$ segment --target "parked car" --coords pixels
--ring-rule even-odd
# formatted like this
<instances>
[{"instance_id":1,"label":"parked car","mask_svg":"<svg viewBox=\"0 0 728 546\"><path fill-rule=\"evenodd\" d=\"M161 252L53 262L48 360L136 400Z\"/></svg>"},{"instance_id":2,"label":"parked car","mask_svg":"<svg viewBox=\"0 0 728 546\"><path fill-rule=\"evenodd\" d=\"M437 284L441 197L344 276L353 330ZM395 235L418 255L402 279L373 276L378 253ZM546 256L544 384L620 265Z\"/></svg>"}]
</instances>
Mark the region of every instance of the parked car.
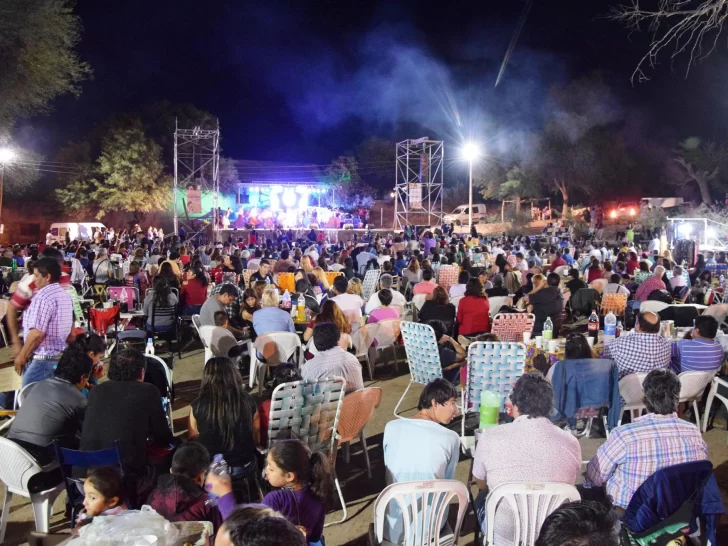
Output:
<instances>
[{"instance_id":1,"label":"parked car","mask_svg":"<svg viewBox=\"0 0 728 546\"><path fill-rule=\"evenodd\" d=\"M609 217L613 219L622 218L636 218L639 216L640 208L640 204L637 202L624 202L619 204L609 212Z\"/></svg>"},{"instance_id":2,"label":"parked car","mask_svg":"<svg viewBox=\"0 0 728 546\"><path fill-rule=\"evenodd\" d=\"M469 205L465 204L457 207L450 213L445 215L443 221L447 224L454 224L460 226L469 222ZM474 224L486 222L486 204L473 204L472 219Z\"/></svg>"}]
</instances>

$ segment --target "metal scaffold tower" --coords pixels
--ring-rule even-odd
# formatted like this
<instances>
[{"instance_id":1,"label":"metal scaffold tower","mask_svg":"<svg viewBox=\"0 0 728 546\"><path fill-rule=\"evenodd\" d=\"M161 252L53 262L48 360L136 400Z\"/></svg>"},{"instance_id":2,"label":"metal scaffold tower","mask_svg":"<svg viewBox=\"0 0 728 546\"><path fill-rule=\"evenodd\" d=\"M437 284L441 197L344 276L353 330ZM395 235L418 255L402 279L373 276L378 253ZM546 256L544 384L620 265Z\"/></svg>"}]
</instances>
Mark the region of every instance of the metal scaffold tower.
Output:
<instances>
[{"instance_id":1,"label":"metal scaffold tower","mask_svg":"<svg viewBox=\"0 0 728 546\"><path fill-rule=\"evenodd\" d=\"M442 222L443 216L442 206L444 145L442 141L430 140L427 136L417 139L411 139L397 143L396 150L395 218L394 216L395 228L402 229L413 221L421 224L425 219L428 226Z\"/></svg>"},{"instance_id":2,"label":"metal scaffold tower","mask_svg":"<svg viewBox=\"0 0 728 546\"><path fill-rule=\"evenodd\" d=\"M202 129L198 126L191 129L180 129L175 121L174 146L174 184L173 188L174 204L174 231L177 235L179 228L179 213L178 194L179 188L186 191L188 187L196 186L202 192L210 192L212 196L212 209L209 214L213 228L213 233L219 229L219 209L218 205L219 189L219 145L220 133L218 120L216 129ZM185 205L185 218L189 220L187 203Z\"/></svg>"}]
</instances>

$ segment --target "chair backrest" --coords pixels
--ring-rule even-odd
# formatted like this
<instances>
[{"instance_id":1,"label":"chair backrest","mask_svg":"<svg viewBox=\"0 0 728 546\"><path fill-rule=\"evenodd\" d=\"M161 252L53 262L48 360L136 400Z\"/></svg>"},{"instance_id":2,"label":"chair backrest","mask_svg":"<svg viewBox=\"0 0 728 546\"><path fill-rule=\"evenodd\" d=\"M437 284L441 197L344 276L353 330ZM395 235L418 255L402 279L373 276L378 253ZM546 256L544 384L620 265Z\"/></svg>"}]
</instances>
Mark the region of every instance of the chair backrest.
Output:
<instances>
[{"instance_id":1,"label":"chair backrest","mask_svg":"<svg viewBox=\"0 0 728 546\"><path fill-rule=\"evenodd\" d=\"M31 477L43 471L35 458L29 454L26 450L11 440L4 437L0 437L0 460L3 462L0 465L0 480L13 492L28 492L28 482Z\"/></svg>"},{"instance_id":2,"label":"chair backrest","mask_svg":"<svg viewBox=\"0 0 728 546\"><path fill-rule=\"evenodd\" d=\"M17 396L17 408L23 407L22 406L30 392L30 391L37 382L37 381L26 384L18 393Z\"/></svg>"},{"instance_id":3,"label":"chair backrest","mask_svg":"<svg viewBox=\"0 0 728 546\"><path fill-rule=\"evenodd\" d=\"M442 370L437 341L434 331L430 325L406 321L402 321L400 326L411 375L411 381L422 384L426 384L437 378L442 378Z\"/></svg>"},{"instance_id":4,"label":"chair backrest","mask_svg":"<svg viewBox=\"0 0 728 546\"><path fill-rule=\"evenodd\" d=\"M110 301L116 299L120 301L122 292L125 292L129 309L137 308L139 301L139 295L137 287L121 286L107 287L107 297Z\"/></svg>"},{"instance_id":5,"label":"chair backrest","mask_svg":"<svg viewBox=\"0 0 728 546\"><path fill-rule=\"evenodd\" d=\"M618 294L605 294L602 296L600 313L602 315L606 315L611 312L618 316L624 314L627 303L627 296L624 294Z\"/></svg>"},{"instance_id":6,"label":"chair backrest","mask_svg":"<svg viewBox=\"0 0 728 546\"><path fill-rule=\"evenodd\" d=\"M362 325L362 318L361 313L354 310L349 309L342 311L347 321L351 325L352 333L358 330Z\"/></svg>"},{"instance_id":7,"label":"chair backrest","mask_svg":"<svg viewBox=\"0 0 728 546\"><path fill-rule=\"evenodd\" d=\"M177 314L177 306L159 306L154 303L152 305L152 315L149 321L152 327L154 327L156 319L163 317L171 317L176 318Z\"/></svg>"},{"instance_id":8,"label":"chair backrest","mask_svg":"<svg viewBox=\"0 0 728 546\"><path fill-rule=\"evenodd\" d=\"M300 352L302 348L301 340L298 335L290 332L270 332L257 337L254 343L255 349L262 353L264 347L270 343L274 343L276 347L278 361L282 363L287 361L298 351Z\"/></svg>"},{"instance_id":9,"label":"chair backrest","mask_svg":"<svg viewBox=\"0 0 728 546\"><path fill-rule=\"evenodd\" d=\"M669 304L660 301L654 300L643 301L640 305L640 313L651 312L658 313L663 310L669 306Z\"/></svg>"},{"instance_id":10,"label":"chair backrest","mask_svg":"<svg viewBox=\"0 0 728 546\"><path fill-rule=\"evenodd\" d=\"M468 346L468 358L466 388L464 392L464 400L463 413L479 412L481 392L490 391L498 393L501 401L501 411L503 411L505 399L515 383L524 373L526 356L526 347L523 343L511 342L474 342Z\"/></svg>"},{"instance_id":11,"label":"chair backrest","mask_svg":"<svg viewBox=\"0 0 728 546\"><path fill-rule=\"evenodd\" d=\"M200 336L206 349L209 349L211 356L217 356L228 357L230 349L237 347L237 341L231 332L224 328L216 326L202 326L200 329ZM206 357L205 364L208 358Z\"/></svg>"},{"instance_id":12,"label":"chair backrest","mask_svg":"<svg viewBox=\"0 0 728 546\"><path fill-rule=\"evenodd\" d=\"M119 466L123 473L124 469L121 453L120 443L117 439L113 448L91 451L74 450L62 447L55 441L54 443L57 459L62 468L71 466L85 468L103 466Z\"/></svg>"},{"instance_id":13,"label":"chair backrest","mask_svg":"<svg viewBox=\"0 0 728 546\"><path fill-rule=\"evenodd\" d=\"M200 330L202 325L201 324L200 315L198 314L194 314L191 319L194 327L203 344L205 343L201 336Z\"/></svg>"},{"instance_id":14,"label":"chair backrest","mask_svg":"<svg viewBox=\"0 0 728 546\"><path fill-rule=\"evenodd\" d=\"M528 313L500 313L494 316L492 327L492 333L496 334L501 341L523 341L523 332L532 332L535 321L535 315Z\"/></svg>"},{"instance_id":15,"label":"chair backrest","mask_svg":"<svg viewBox=\"0 0 728 546\"><path fill-rule=\"evenodd\" d=\"M565 502L581 500L580 494L573 485L560 483L511 483L501 485L492 490L487 498L485 508L488 525L486 543L490 545L494 544L494 525L497 507L502 502L508 505L515 516L514 521L515 525L512 543L524 546L533 546L538 536L544 520Z\"/></svg>"},{"instance_id":16,"label":"chair backrest","mask_svg":"<svg viewBox=\"0 0 728 546\"><path fill-rule=\"evenodd\" d=\"M403 545L410 546L423 546L438 545L441 529L447 518L449 504L454 497L458 503L458 511L456 523L450 543L457 543L457 541L468 504L469 494L465 484L456 480L432 480L395 483L388 486L379 494L374 505L374 527L377 544L382 544L384 539L384 526L388 504L393 501L399 506L404 533Z\"/></svg>"},{"instance_id":17,"label":"chair backrest","mask_svg":"<svg viewBox=\"0 0 728 546\"><path fill-rule=\"evenodd\" d=\"M459 272L459 267L456 265L444 265L439 267L438 284L440 285L447 291L449 291L449 288L457 283Z\"/></svg>"},{"instance_id":18,"label":"chair backrest","mask_svg":"<svg viewBox=\"0 0 728 546\"><path fill-rule=\"evenodd\" d=\"M333 286L334 280L337 277L342 275L344 274L340 271L326 271L325 275L329 284L329 285Z\"/></svg>"},{"instance_id":19,"label":"chair backrest","mask_svg":"<svg viewBox=\"0 0 728 546\"><path fill-rule=\"evenodd\" d=\"M353 346L356 352L357 357L362 357L366 355L368 350L376 338L379 328L380 323L373 323L369 324L363 325L360 328L352 332L351 337Z\"/></svg>"},{"instance_id":20,"label":"chair backrest","mask_svg":"<svg viewBox=\"0 0 728 546\"><path fill-rule=\"evenodd\" d=\"M342 405L336 431L339 443L345 443L350 441L357 437L372 416L375 410L380 404L382 397L382 388L371 387L355 391L345 396Z\"/></svg>"},{"instance_id":21,"label":"chair backrest","mask_svg":"<svg viewBox=\"0 0 728 546\"><path fill-rule=\"evenodd\" d=\"M364 301L368 301L371 296L375 291L380 275L381 271L378 269L374 270L368 270L365 275L362 285L363 297Z\"/></svg>"},{"instance_id":22,"label":"chair backrest","mask_svg":"<svg viewBox=\"0 0 728 546\"><path fill-rule=\"evenodd\" d=\"M314 380L305 380L281 384L273 391L270 409L268 439L268 449L276 440L296 438L308 444L311 450L323 450L331 454L335 445L335 434L345 390L345 380L337 377Z\"/></svg>"},{"instance_id":23,"label":"chair backrest","mask_svg":"<svg viewBox=\"0 0 728 546\"><path fill-rule=\"evenodd\" d=\"M418 311L422 308L426 300L427 296L426 294L418 294L413 296L412 301L412 302L416 307Z\"/></svg>"},{"instance_id":24,"label":"chair backrest","mask_svg":"<svg viewBox=\"0 0 728 546\"><path fill-rule=\"evenodd\" d=\"M375 335L375 339L377 342L377 347L381 348L394 346L397 342L401 333L401 319L388 319L377 322L379 326L377 329Z\"/></svg>"},{"instance_id":25,"label":"chair backrest","mask_svg":"<svg viewBox=\"0 0 728 546\"><path fill-rule=\"evenodd\" d=\"M450 303L451 303L455 306L456 310L457 310L460 300L465 296L455 296L450 299Z\"/></svg>"},{"instance_id":26,"label":"chair backrest","mask_svg":"<svg viewBox=\"0 0 728 546\"><path fill-rule=\"evenodd\" d=\"M489 297L489 315L492 319L498 312L503 305L509 305L512 300L509 296L498 296L494 297Z\"/></svg>"},{"instance_id":27,"label":"chair backrest","mask_svg":"<svg viewBox=\"0 0 728 546\"><path fill-rule=\"evenodd\" d=\"M166 383L166 393L161 384L157 385L163 398L169 398L173 384L173 377L172 372L164 360L158 356L154 355L146 354L145 357L147 359L148 373L151 376L150 364L158 367L162 374Z\"/></svg>"},{"instance_id":28,"label":"chair backrest","mask_svg":"<svg viewBox=\"0 0 728 546\"><path fill-rule=\"evenodd\" d=\"M644 405L644 394L642 384L648 373L633 373L625 376L619 380L619 388L620 394L624 402L624 408L628 409L631 407L640 407Z\"/></svg>"},{"instance_id":29,"label":"chair backrest","mask_svg":"<svg viewBox=\"0 0 728 546\"><path fill-rule=\"evenodd\" d=\"M716 373L713 371L689 371L678 374L681 386L679 402L687 402L701 399L706 388L711 382Z\"/></svg>"},{"instance_id":30,"label":"chair backrest","mask_svg":"<svg viewBox=\"0 0 728 546\"><path fill-rule=\"evenodd\" d=\"M291 294L295 294L295 286L294 273L283 272L277 275L277 284L282 295L287 289Z\"/></svg>"}]
</instances>

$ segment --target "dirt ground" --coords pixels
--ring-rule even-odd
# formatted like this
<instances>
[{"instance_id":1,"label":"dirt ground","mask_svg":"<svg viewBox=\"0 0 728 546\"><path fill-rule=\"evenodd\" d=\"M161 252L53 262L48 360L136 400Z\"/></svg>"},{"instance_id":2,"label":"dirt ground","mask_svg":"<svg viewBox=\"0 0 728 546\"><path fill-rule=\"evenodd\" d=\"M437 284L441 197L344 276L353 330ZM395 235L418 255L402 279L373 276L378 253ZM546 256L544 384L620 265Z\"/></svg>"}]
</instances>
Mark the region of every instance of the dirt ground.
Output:
<instances>
[{"instance_id":1,"label":"dirt ground","mask_svg":"<svg viewBox=\"0 0 728 546\"><path fill-rule=\"evenodd\" d=\"M327 546L367 544L368 529L373 517L373 505L378 494L385 486L383 455L381 444L385 425L394 418L393 410L409 381L409 374L401 354L398 374L394 372L394 366L387 363L391 353L386 351L380 355L380 364L375 368L375 381L365 381L366 386L381 387L384 391L382 403L365 429L373 473L371 481L367 478L365 464L358 441L351 448L351 463L346 465L340 453L336 469L347 505L348 519L342 524L329 526L324 530ZM190 402L196 397L203 366L203 350L194 349L176 362L174 372L176 398L174 406L175 431L176 435L184 435ZM725 425L721 422L718 427L707 432L704 437L708 445L710 458L715 467L724 500L728 503L728 449ZM16 496L12 500L5 542L9 546L26 543L26 535L34 529L32 510L28 499ZM68 523L63 517L65 493L55 502L51 524L51 532L59 532L68 528ZM422 387L414 384L402 406L405 416L414 414L417 401ZM603 440L602 438L580 438L584 462L592 457ZM469 512L465 520L460 545L473 544L474 519ZM462 455L457 468L457 479L466 481L470 466L471 460ZM341 519L342 512L338 507L327 514L327 523ZM459 431L459 421L455 420L450 426ZM2 349L0 353L0 358L9 356ZM724 518L723 526L728 527L728 523Z\"/></svg>"}]
</instances>

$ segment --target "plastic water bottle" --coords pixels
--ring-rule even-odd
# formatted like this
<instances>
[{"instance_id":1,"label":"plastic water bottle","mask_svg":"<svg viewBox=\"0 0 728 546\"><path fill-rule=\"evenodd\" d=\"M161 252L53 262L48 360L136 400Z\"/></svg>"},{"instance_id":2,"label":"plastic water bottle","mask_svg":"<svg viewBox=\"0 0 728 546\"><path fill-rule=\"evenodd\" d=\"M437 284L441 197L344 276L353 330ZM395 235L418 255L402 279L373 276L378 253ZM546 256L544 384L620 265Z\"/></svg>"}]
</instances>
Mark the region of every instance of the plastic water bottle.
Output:
<instances>
[{"instance_id":1,"label":"plastic water bottle","mask_svg":"<svg viewBox=\"0 0 728 546\"><path fill-rule=\"evenodd\" d=\"M553 323L550 317L548 317L544 323L542 333L543 341L546 342L553 339Z\"/></svg>"},{"instance_id":2,"label":"plastic water bottle","mask_svg":"<svg viewBox=\"0 0 728 546\"><path fill-rule=\"evenodd\" d=\"M619 321L618 322L616 328L615 337L617 338L621 336L624 330L624 327L621 320Z\"/></svg>"},{"instance_id":3,"label":"plastic water bottle","mask_svg":"<svg viewBox=\"0 0 728 546\"><path fill-rule=\"evenodd\" d=\"M290 294L288 290L286 290L283 295L282 298L282 308L290 310L291 308L291 298Z\"/></svg>"},{"instance_id":4,"label":"plastic water bottle","mask_svg":"<svg viewBox=\"0 0 728 546\"><path fill-rule=\"evenodd\" d=\"M303 320L306 315L305 312L306 309L305 304L305 295L301 294L303 295L299 295L297 302L297 316L299 320Z\"/></svg>"},{"instance_id":5,"label":"plastic water bottle","mask_svg":"<svg viewBox=\"0 0 728 546\"><path fill-rule=\"evenodd\" d=\"M230 472L229 466L224 459L222 454L217 454L213 456L213 460L209 468L209 472L221 477L229 476Z\"/></svg>"},{"instance_id":6,"label":"plastic water bottle","mask_svg":"<svg viewBox=\"0 0 728 546\"><path fill-rule=\"evenodd\" d=\"M722 274L721 273L719 280L720 287L725 285L725 276Z\"/></svg>"},{"instance_id":7,"label":"plastic water bottle","mask_svg":"<svg viewBox=\"0 0 728 546\"><path fill-rule=\"evenodd\" d=\"M604 343L608 342L616 337L617 320L615 315L610 311L606 316L604 320Z\"/></svg>"},{"instance_id":8,"label":"plastic water bottle","mask_svg":"<svg viewBox=\"0 0 728 546\"><path fill-rule=\"evenodd\" d=\"M596 344L598 340L599 326L599 318L595 310L594 310L590 316L588 322L588 335L594 338Z\"/></svg>"},{"instance_id":9,"label":"plastic water bottle","mask_svg":"<svg viewBox=\"0 0 728 546\"><path fill-rule=\"evenodd\" d=\"M148 338L147 341L145 352L146 355L155 355L154 343L152 338Z\"/></svg>"},{"instance_id":10,"label":"plastic water bottle","mask_svg":"<svg viewBox=\"0 0 728 546\"><path fill-rule=\"evenodd\" d=\"M482 391L480 399L480 419L479 428L482 429L497 425L501 401L500 397L497 393L490 391Z\"/></svg>"}]
</instances>

